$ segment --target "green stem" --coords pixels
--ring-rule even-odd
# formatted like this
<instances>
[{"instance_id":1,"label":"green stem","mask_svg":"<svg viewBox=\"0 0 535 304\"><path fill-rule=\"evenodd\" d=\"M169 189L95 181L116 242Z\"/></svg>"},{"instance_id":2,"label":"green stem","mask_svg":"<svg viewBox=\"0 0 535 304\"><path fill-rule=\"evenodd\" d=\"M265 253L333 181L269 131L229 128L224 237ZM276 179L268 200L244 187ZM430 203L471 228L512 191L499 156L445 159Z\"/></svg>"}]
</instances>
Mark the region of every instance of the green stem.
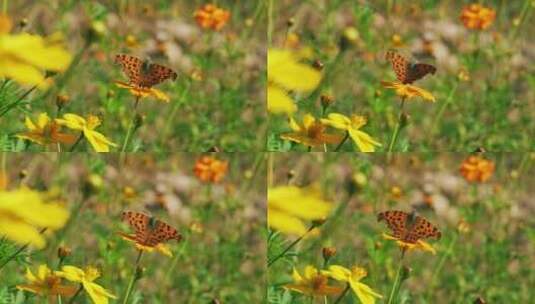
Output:
<instances>
[{"instance_id":1,"label":"green stem","mask_svg":"<svg viewBox=\"0 0 535 304\"><path fill-rule=\"evenodd\" d=\"M131 135L133 135L133 131L136 117L137 113L137 108L139 101L140 96L137 96L136 99L134 107L134 114L130 122L125 139L122 146L121 153L122 154L124 154L128 145Z\"/></svg>"},{"instance_id":2,"label":"green stem","mask_svg":"<svg viewBox=\"0 0 535 304\"><path fill-rule=\"evenodd\" d=\"M29 89L23 94L15 101L9 104L4 108L0 114L0 118L1 117L4 115L19 104L22 100L34 90L37 88L37 84Z\"/></svg>"},{"instance_id":3,"label":"green stem","mask_svg":"<svg viewBox=\"0 0 535 304\"><path fill-rule=\"evenodd\" d=\"M433 122L433 124L430 130L430 138L436 131L436 129L443 115L446 108L451 102L459 84L459 80L457 80L454 84L450 91L450 92L445 102L443 102Z\"/></svg>"},{"instance_id":4,"label":"green stem","mask_svg":"<svg viewBox=\"0 0 535 304\"><path fill-rule=\"evenodd\" d=\"M347 140L349 137L349 133L347 130L346 133L343 139L342 140L335 149L334 152L338 152L339 150Z\"/></svg>"},{"instance_id":5,"label":"green stem","mask_svg":"<svg viewBox=\"0 0 535 304\"><path fill-rule=\"evenodd\" d=\"M399 286L400 275L402 267L402 265L401 261L400 261L398 269L396 275L394 283L391 290L387 304L391 304L394 299L396 290Z\"/></svg>"},{"instance_id":6,"label":"green stem","mask_svg":"<svg viewBox=\"0 0 535 304\"><path fill-rule=\"evenodd\" d=\"M403 115L403 110L405 102L405 98L402 98L400 109L400 113L398 119L398 121L392 135L388 150L389 154L393 149L397 140L401 126L402 119Z\"/></svg>"},{"instance_id":7,"label":"green stem","mask_svg":"<svg viewBox=\"0 0 535 304\"><path fill-rule=\"evenodd\" d=\"M82 140L84 138L84 134L85 133L81 132L77 140L71 147L69 151L69 152L73 152L77 146Z\"/></svg>"},{"instance_id":8,"label":"green stem","mask_svg":"<svg viewBox=\"0 0 535 304\"><path fill-rule=\"evenodd\" d=\"M459 234L457 232L451 240L446 250L441 257L438 264L434 269L431 280L430 286L428 290L427 295L429 296L434 293L433 292L434 288L436 284L436 280L444 265L446 260L451 254L454 246L458 238Z\"/></svg>"},{"instance_id":9,"label":"green stem","mask_svg":"<svg viewBox=\"0 0 535 304\"><path fill-rule=\"evenodd\" d=\"M349 290L350 289L350 285L348 283L346 287L344 290L340 295L335 301L334 304L338 304L345 296Z\"/></svg>"},{"instance_id":10,"label":"green stem","mask_svg":"<svg viewBox=\"0 0 535 304\"><path fill-rule=\"evenodd\" d=\"M17 256L29 246L29 244L27 244L22 246L19 249L11 255L1 264L0 265L0 270L7 264L12 260L17 257Z\"/></svg>"},{"instance_id":11,"label":"green stem","mask_svg":"<svg viewBox=\"0 0 535 304\"><path fill-rule=\"evenodd\" d=\"M134 272L128 286L123 302L123 304L126 304L133 290L134 285L138 278L137 276L138 276L137 272L138 272L139 265L143 251L141 250L139 250L135 265Z\"/></svg>"},{"instance_id":12,"label":"green stem","mask_svg":"<svg viewBox=\"0 0 535 304\"><path fill-rule=\"evenodd\" d=\"M288 246L279 254L275 257L269 261L267 267L270 267L271 265L282 257L291 249L298 243L302 240L304 236L314 228L314 226L311 226L306 232L295 240Z\"/></svg>"},{"instance_id":13,"label":"green stem","mask_svg":"<svg viewBox=\"0 0 535 304\"><path fill-rule=\"evenodd\" d=\"M76 303L74 301L81 292L83 290L83 286L81 283L80 286L76 292L73 296L69 301L68 304L71 304Z\"/></svg>"}]
</instances>

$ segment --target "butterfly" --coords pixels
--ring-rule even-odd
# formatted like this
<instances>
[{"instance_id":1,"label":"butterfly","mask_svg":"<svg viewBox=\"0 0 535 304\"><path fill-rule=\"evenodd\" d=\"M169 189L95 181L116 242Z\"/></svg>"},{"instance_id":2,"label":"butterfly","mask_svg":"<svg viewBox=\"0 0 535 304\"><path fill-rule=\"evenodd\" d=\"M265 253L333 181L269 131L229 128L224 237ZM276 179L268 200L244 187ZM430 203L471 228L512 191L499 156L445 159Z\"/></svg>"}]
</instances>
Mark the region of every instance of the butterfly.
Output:
<instances>
[{"instance_id":1,"label":"butterfly","mask_svg":"<svg viewBox=\"0 0 535 304\"><path fill-rule=\"evenodd\" d=\"M433 65L421 63L417 63L415 64L410 62L404 57L396 51L391 50L387 52L385 58L392 63L392 67L395 73L398 80L404 84L410 84L417 80L422 78L429 73L433 74L436 72L436 68Z\"/></svg>"},{"instance_id":2,"label":"butterfly","mask_svg":"<svg viewBox=\"0 0 535 304\"><path fill-rule=\"evenodd\" d=\"M119 54L115 56L115 63L119 63L122 67L123 71L128 77L130 80L130 84L140 87L149 88L166 80L167 79L171 79L175 80L178 74L171 69L161 65L144 61L134 56L123 54Z\"/></svg>"},{"instance_id":3,"label":"butterfly","mask_svg":"<svg viewBox=\"0 0 535 304\"><path fill-rule=\"evenodd\" d=\"M441 232L427 220L420 216L418 216L413 213L410 214L399 210L390 210L378 214L378 221L385 220L388 226L392 231L395 237L407 243L415 243L421 239L433 237L437 239L441 239Z\"/></svg>"},{"instance_id":4,"label":"butterfly","mask_svg":"<svg viewBox=\"0 0 535 304\"><path fill-rule=\"evenodd\" d=\"M153 247L160 243L162 243L174 239L179 241L183 238L177 231L177 230L164 222L156 219L145 214L131 211L126 211L122 213L122 221L128 221L129 225L133 227L135 231L135 239L136 243L146 246Z\"/></svg>"}]
</instances>

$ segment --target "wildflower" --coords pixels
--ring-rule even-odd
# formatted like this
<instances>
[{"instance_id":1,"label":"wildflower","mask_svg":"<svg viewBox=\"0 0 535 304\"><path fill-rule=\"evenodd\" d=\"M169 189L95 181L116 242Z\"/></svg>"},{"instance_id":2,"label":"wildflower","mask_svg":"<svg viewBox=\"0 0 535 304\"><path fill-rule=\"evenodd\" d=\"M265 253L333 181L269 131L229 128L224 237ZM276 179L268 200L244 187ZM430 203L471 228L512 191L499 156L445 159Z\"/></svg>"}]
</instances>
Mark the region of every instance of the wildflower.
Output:
<instances>
[{"instance_id":1,"label":"wildflower","mask_svg":"<svg viewBox=\"0 0 535 304\"><path fill-rule=\"evenodd\" d=\"M322 274L319 270L310 265L307 265L304 270L303 277L294 267L292 276L295 283L285 285L284 288L291 290L307 295L318 296L337 295L344 290L340 287L328 285L328 279L327 275Z\"/></svg>"},{"instance_id":2,"label":"wildflower","mask_svg":"<svg viewBox=\"0 0 535 304\"><path fill-rule=\"evenodd\" d=\"M211 29L217 31L221 30L226 24L230 17L230 11L220 8L215 5L211 4L206 4L200 8L195 11L194 16L196 21L199 26L205 29Z\"/></svg>"},{"instance_id":3,"label":"wildflower","mask_svg":"<svg viewBox=\"0 0 535 304\"><path fill-rule=\"evenodd\" d=\"M47 296L53 300L55 296L73 296L76 292L77 288L73 286L63 285L61 281L61 277L51 271L45 264L38 266L38 270L36 275L33 274L31 270L27 268L25 277L28 282L27 284L21 284L16 286L18 289L23 290L43 296Z\"/></svg>"},{"instance_id":4,"label":"wildflower","mask_svg":"<svg viewBox=\"0 0 535 304\"><path fill-rule=\"evenodd\" d=\"M39 231L43 228L59 229L64 226L69 216L68 210L56 203L45 203L42 193L22 188L14 191L0 191L0 234L13 241L20 244L29 244L39 249L45 247L45 240Z\"/></svg>"},{"instance_id":5,"label":"wildflower","mask_svg":"<svg viewBox=\"0 0 535 304\"><path fill-rule=\"evenodd\" d=\"M100 120L97 116L89 115L86 119L82 117L71 113L67 113L69 114L64 114L62 119L56 119L56 122L61 125L63 125L73 130L77 130L82 132L84 137L87 139L96 152L109 152L109 146L117 146L109 140L102 134L94 130L101 124Z\"/></svg>"},{"instance_id":6,"label":"wildflower","mask_svg":"<svg viewBox=\"0 0 535 304\"><path fill-rule=\"evenodd\" d=\"M336 255L337 251L335 247L323 247L322 250L322 254L324 261L328 262L330 259Z\"/></svg>"},{"instance_id":7,"label":"wildflower","mask_svg":"<svg viewBox=\"0 0 535 304\"><path fill-rule=\"evenodd\" d=\"M12 27L11 20L6 16L0 15L0 78L10 78L22 84L34 85L41 89L47 88L49 83L45 81L45 75L44 70L55 71L64 71L69 65L71 60L71 56L64 48L53 41L37 35L32 35L25 33L13 35L8 34Z\"/></svg>"},{"instance_id":8,"label":"wildflower","mask_svg":"<svg viewBox=\"0 0 535 304\"><path fill-rule=\"evenodd\" d=\"M387 240L391 240L396 241L397 244L401 249L404 252L412 250L419 250L431 252L432 254L436 254L436 250L428 243L422 240L418 240L417 242L413 243L407 242L399 238L383 233L383 238Z\"/></svg>"},{"instance_id":9,"label":"wildflower","mask_svg":"<svg viewBox=\"0 0 535 304\"><path fill-rule=\"evenodd\" d=\"M355 266L350 269L337 265L331 265L327 271L322 271L322 274L326 275L331 278L335 280L348 283L351 288L359 299L361 303L366 304L374 304L376 298L382 298L382 296L374 291L367 285L359 281L368 275L365 269Z\"/></svg>"},{"instance_id":10,"label":"wildflower","mask_svg":"<svg viewBox=\"0 0 535 304\"><path fill-rule=\"evenodd\" d=\"M488 180L492 175L495 168L495 164L491 161L478 156L473 155L464 160L461 165L460 170L461 175L469 182L484 182Z\"/></svg>"},{"instance_id":11,"label":"wildflower","mask_svg":"<svg viewBox=\"0 0 535 304\"><path fill-rule=\"evenodd\" d=\"M404 99L409 99L413 97L421 97L425 100L430 100L428 101L435 102L435 97L431 93L423 89L410 84L404 84L397 82L393 82L381 81L381 83L385 88L394 89L397 95Z\"/></svg>"},{"instance_id":12,"label":"wildflower","mask_svg":"<svg viewBox=\"0 0 535 304\"><path fill-rule=\"evenodd\" d=\"M304 53L293 52L288 50L274 49L268 50L268 82L267 103L268 111L275 114L279 114L283 113L290 114L294 113L298 109L288 92L289 91L300 93L306 93L315 89L318 85L321 79L321 73L314 68L300 62L300 59L304 57Z\"/></svg>"},{"instance_id":13,"label":"wildflower","mask_svg":"<svg viewBox=\"0 0 535 304\"><path fill-rule=\"evenodd\" d=\"M108 304L108 298L116 298L115 296L101 286L93 282L95 280L100 276L100 272L96 268L92 267L88 267L84 270L74 266L63 266L61 271L56 271L57 275L66 279L72 282L76 282L82 284L83 288L87 292L93 303L98 304Z\"/></svg>"},{"instance_id":14,"label":"wildflower","mask_svg":"<svg viewBox=\"0 0 535 304\"><path fill-rule=\"evenodd\" d=\"M370 135L360 130L367 122L366 118L362 116L356 115L352 115L351 118L341 114L337 113L330 113L326 119L321 119L321 122L326 125L339 129L345 130L347 132L354 142L362 152L375 152L375 146L381 146L381 144L373 139Z\"/></svg>"},{"instance_id":15,"label":"wildflower","mask_svg":"<svg viewBox=\"0 0 535 304\"><path fill-rule=\"evenodd\" d=\"M156 251L160 253L169 257L172 257L173 255L168 245L167 245L163 243L159 243L154 246L150 246L142 244L138 242L135 234L128 234L120 232L117 233L125 240L135 243L135 247L139 250L141 251L152 252Z\"/></svg>"},{"instance_id":16,"label":"wildflower","mask_svg":"<svg viewBox=\"0 0 535 304\"><path fill-rule=\"evenodd\" d=\"M331 209L331 204L323 200L318 192L310 189L303 189L293 186L283 186L268 189L268 226L287 234L304 235L307 231L304 220L321 220L326 218Z\"/></svg>"},{"instance_id":17,"label":"wildflower","mask_svg":"<svg viewBox=\"0 0 535 304\"><path fill-rule=\"evenodd\" d=\"M306 114L303 118L303 125L299 125L293 118L290 118L290 128L295 132L280 134L282 139L288 140L302 144L310 147L319 146L328 143L334 144L339 142L344 138L340 135L336 134L326 134L325 131L326 127L324 123L315 119L311 114Z\"/></svg>"},{"instance_id":18,"label":"wildflower","mask_svg":"<svg viewBox=\"0 0 535 304\"><path fill-rule=\"evenodd\" d=\"M60 125L54 121L51 121L50 117L45 113L41 113L35 123L28 117L25 118L25 125L28 131L16 135L16 137L34 142L38 144L43 145L54 143L59 143L70 144L75 143L76 137L70 134L65 134L60 131Z\"/></svg>"},{"instance_id":19,"label":"wildflower","mask_svg":"<svg viewBox=\"0 0 535 304\"><path fill-rule=\"evenodd\" d=\"M221 181L226 174L228 167L228 162L224 161L208 156L203 156L196 160L193 170L198 179L203 182L208 183L217 183Z\"/></svg>"},{"instance_id":20,"label":"wildflower","mask_svg":"<svg viewBox=\"0 0 535 304\"><path fill-rule=\"evenodd\" d=\"M483 30L489 27L493 22L496 16L496 12L494 9L477 4L471 4L464 7L462 11L460 16L460 20L467 29L479 30Z\"/></svg>"},{"instance_id":21,"label":"wildflower","mask_svg":"<svg viewBox=\"0 0 535 304\"><path fill-rule=\"evenodd\" d=\"M458 232L465 234L470 232L471 228L470 224L463 219L459 220L457 227Z\"/></svg>"},{"instance_id":22,"label":"wildflower","mask_svg":"<svg viewBox=\"0 0 535 304\"><path fill-rule=\"evenodd\" d=\"M151 96L159 100L161 100L165 102L169 102L170 100L169 96L168 96L163 92L155 88L149 87L140 87L133 84L129 84L121 81L115 81L116 86L120 88L123 88L128 89L131 94L136 97L141 98L148 97L146 96Z\"/></svg>"},{"instance_id":23,"label":"wildflower","mask_svg":"<svg viewBox=\"0 0 535 304\"><path fill-rule=\"evenodd\" d=\"M400 48L405 46L405 42L404 44L402 37L399 34L395 34L391 36L392 46L396 48Z\"/></svg>"}]
</instances>

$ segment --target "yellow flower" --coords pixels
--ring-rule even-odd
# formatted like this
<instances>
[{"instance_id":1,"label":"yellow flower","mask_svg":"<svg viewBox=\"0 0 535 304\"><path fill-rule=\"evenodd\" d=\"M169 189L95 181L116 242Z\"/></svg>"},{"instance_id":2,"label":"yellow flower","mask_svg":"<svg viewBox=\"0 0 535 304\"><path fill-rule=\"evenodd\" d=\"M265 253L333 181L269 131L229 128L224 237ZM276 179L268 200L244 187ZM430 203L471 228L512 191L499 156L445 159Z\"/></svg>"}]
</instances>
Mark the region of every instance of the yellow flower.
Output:
<instances>
[{"instance_id":1,"label":"yellow flower","mask_svg":"<svg viewBox=\"0 0 535 304\"><path fill-rule=\"evenodd\" d=\"M195 11L194 16L197 24L203 28L208 29L212 29L218 31L222 29L226 24L230 17L230 11L220 8L215 5L211 4L206 4L200 8Z\"/></svg>"},{"instance_id":2,"label":"yellow flower","mask_svg":"<svg viewBox=\"0 0 535 304\"><path fill-rule=\"evenodd\" d=\"M268 188L268 226L286 234L304 235L308 230L303 220L321 220L326 218L332 208L331 204L323 200L319 193L311 189L304 189L293 186L281 186L283 187Z\"/></svg>"},{"instance_id":3,"label":"yellow flower","mask_svg":"<svg viewBox=\"0 0 535 304\"><path fill-rule=\"evenodd\" d=\"M71 60L71 56L64 48L53 41L37 35L32 35L25 33L13 35L6 34L11 28L11 23L7 16L0 16L0 22L2 25L0 29L0 77L12 79L22 84L35 85L44 90L49 84L45 79L45 74L43 70L58 71L64 71L69 65Z\"/></svg>"},{"instance_id":4,"label":"yellow flower","mask_svg":"<svg viewBox=\"0 0 535 304\"><path fill-rule=\"evenodd\" d=\"M294 281L294 284L288 284L284 286L287 289L299 292L306 295L319 296L336 295L342 292L343 288L335 286L328 285L328 278L325 274L321 274L319 270L310 265L305 267L303 277L294 267L292 276Z\"/></svg>"},{"instance_id":5,"label":"yellow flower","mask_svg":"<svg viewBox=\"0 0 535 304\"><path fill-rule=\"evenodd\" d=\"M322 145L326 143L330 143L332 144L339 143L343 138L343 136L336 134L325 134L325 126L322 122L317 120L310 114L306 114L303 118L303 125L299 125L292 117L289 122L290 128L295 132L280 134L282 139L288 140L312 147Z\"/></svg>"},{"instance_id":6,"label":"yellow flower","mask_svg":"<svg viewBox=\"0 0 535 304\"><path fill-rule=\"evenodd\" d=\"M115 296L101 286L93 282L95 280L100 277L100 273L97 269L92 267L88 267L84 270L76 267L67 265L62 267L62 271L56 271L56 274L61 277L73 282L81 283L84 289L89 295L94 304L108 304L108 298L116 298Z\"/></svg>"},{"instance_id":7,"label":"yellow flower","mask_svg":"<svg viewBox=\"0 0 535 304\"><path fill-rule=\"evenodd\" d=\"M485 7L479 4L472 4L464 7L461 13L460 19L464 26L468 29L484 30L490 26L493 22L496 16L496 11L491 8Z\"/></svg>"},{"instance_id":8,"label":"yellow flower","mask_svg":"<svg viewBox=\"0 0 535 304\"><path fill-rule=\"evenodd\" d=\"M406 242L396 237L383 233L383 235L382 235L384 239L396 241L397 244L403 252L413 250L419 250L431 252L432 254L436 254L436 250L428 243L422 240L418 240L416 243L412 243Z\"/></svg>"},{"instance_id":9,"label":"yellow flower","mask_svg":"<svg viewBox=\"0 0 535 304\"><path fill-rule=\"evenodd\" d=\"M171 251L167 245L163 243L158 243L157 245L153 246L149 246L143 245L137 242L135 234L127 234L122 232L118 232L119 235L124 239L131 242L135 243L135 247L139 250L149 252L154 252L155 250L160 253L169 257L172 257L173 255Z\"/></svg>"},{"instance_id":10,"label":"yellow flower","mask_svg":"<svg viewBox=\"0 0 535 304\"><path fill-rule=\"evenodd\" d=\"M435 97L431 93L421 88L408 84L404 84L397 82L393 82L381 81L381 84L386 88L394 89L397 95L404 99L409 99L413 97L421 97L425 100L430 100L428 101L435 102Z\"/></svg>"},{"instance_id":11,"label":"yellow flower","mask_svg":"<svg viewBox=\"0 0 535 304\"><path fill-rule=\"evenodd\" d=\"M163 92L159 90L154 88L140 87L133 85L120 81L115 81L115 83L118 87L128 89L131 94L137 97L142 98L149 96L151 96L159 100L161 100L165 102L169 102L170 98Z\"/></svg>"},{"instance_id":12,"label":"yellow flower","mask_svg":"<svg viewBox=\"0 0 535 304\"><path fill-rule=\"evenodd\" d=\"M288 90L299 93L305 93L314 90L318 85L321 79L321 73L308 65L299 62L300 58L299 54L288 50L274 49L268 50L268 79L267 102L268 111L275 114L285 113L290 114L294 113L297 109L297 107L292 99L288 94Z\"/></svg>"},{"instance_id":13,"label":"yellow flower","mask_svg":"<svg viewBox=\"0 0 535 304\"><path fill-rule=\"evenodd\" d=\"M337 265L331 265L328 269L328 271L322 271L321 273L335 280L344 282L348 283L355 294L359 299L361 303L366 304L374 304L376 298L382 298L382 295L375 292L367 285L359 281L368 275L365 269L355 266L350 269Z\"/></svg>"},{"instance_id":14,"label":"yellow flower","mask_svg":"<svg viewBox=\"0 0 535 304\"><path fill-rule=\"evenodd\" d=\"M40 249L44 247L46 242L40 231L43 228L59 229L64 226L69 216L68 210L56 203L45 203L42 194L28 189L21 189L11 191L0 191L0 234L13 241L20 244L29 244Z\"/></svg>"},{"instance_id":15,"label":"yellow flower","mask_svg":"<svg viewBox=\"0 0 535 304\"><path fill-rule=\"evenodd\" d=\"M60 295L63 296L73 296L76 292L77 288L73 286L63 285L61 283L61 277L53 273L45 264L39 266L38 270L37 275L34 275L28 267L25 274L26 278L29 283L27 284L21 284L16 286L18 289L27 291L43 296L49 296L49 299L54 299L53 297Z\"/></svg>"},{"instance_id":16,"label":"yellow flower","mask_svg":"<svg viewBox=\"0 0 535 304\"><path fill-rule=\"evenodd\" d=\"M360 130L367 122L366 118L362 116L356 115L352 115L351 118L341 114L337 113L332 113L328 115L327 119L321 119L322 123L329 126L347 131L349 135L357 146L363 152L375 152L375 146L381 146L381 144L373 139L370 135Z\"/></svg>"},{"instance_id":17,"label":"yellow flower","mask_svg":"<svg viewBox=\"0 0 535 304\"><path fill-rule=\"evenodd\" d=\"M75 136L69 134L61 133L59 125L55 121L51 121L50 117L45 113L41 113L35 123L28 117L26 117L25 122L28 132L21 133L16 135L19 138L28 140L39 144L44 145L52 143L60 143L71 144L75 142L76 138Z\"/></svg>"},{"instance_id":18,"label":"yellow flower","mask_svg":"<svg viewBox=\"0 0 535 304\"><path fill-rule=\"evenodd\" d=\"M64 114L62 119L56 119L56 122L61 125L63 125L73 130L77 130L83 132L84 137L88 140L96 152L109 152L109 146L117 146L109 140L102 134L93 130L98 127L101 123L100 119L97 116L89 115L86 120L82 117L71 113L67 113L69 114Z\"/></svg>"}]
</instances>

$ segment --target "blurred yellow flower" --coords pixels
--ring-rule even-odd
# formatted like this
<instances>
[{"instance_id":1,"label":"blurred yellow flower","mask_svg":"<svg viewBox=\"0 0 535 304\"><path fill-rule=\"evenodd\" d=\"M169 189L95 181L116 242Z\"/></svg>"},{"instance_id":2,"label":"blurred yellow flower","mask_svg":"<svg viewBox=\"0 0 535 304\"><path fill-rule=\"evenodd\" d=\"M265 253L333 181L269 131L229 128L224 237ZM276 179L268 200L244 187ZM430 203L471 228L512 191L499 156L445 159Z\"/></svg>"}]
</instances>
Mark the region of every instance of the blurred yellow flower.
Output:
<instances>
[{"instance_id":1,"label":"blurred yellow flower","mask_svg":"<svg viewBox=\"0 0 535 304\"><path fill-rule=\"evenodd\" d=\"M217 31L221 30L226 24L230 17L230 11L220 8L213 4L206 4L200 8L195 11L194 16L197 23L200 27L207 29L211 29Z\"/></svg>"},{"instance_id":2,"label":"blurred yellow flower","mask_svg":"<svg viewBox=\"0 0 535 304\"><path fill-rule=\"evenodd\" d=\"M481 157L473 155L464 160L461 165L460 170L461 175L469 182L484 182L488 180L493 174L495 169L495 164L490 160L485 159Z\"/></svg>"},{"instance_id":3,"label":"blurred yellow flower","mask_svg":"<svg viewBox=\"0 0 535 304\"><path fill-rule=\"evenodd\" d=\"M339 294L344 290L341 287L328 285L328 279L327 275L322 274L319 270L310 265L307 265L304 270L303 277L294 267L292 276L295 283L285 285L284 288L301 293L307 295L318 296L322 296L335 295Z\"/></svg>"},{"instance_id":4,"label":"blurred yellow flower","mask_svg":"<svg viewBox=\"0 0 535 304\"><path fill-rule=\"evenodd\" d=\"M135 85L133 85L120 81L115 81L116 86L120 88L124 88L129 90L129 91L132 95L137 97L142 98L149 96L151 96L159 100L161 100L165 102L169 102L170 100L169 96L168 96L163 92L155 88L139 87Z\"/></svg>"},{"instance_id":5,"label":"blurred yellow flower","mask_svg":"<svg viewBox=\"0 0 535 304\"><path fill-rule=\"evenodd\" d=\"M375 152L375 146L381 146L381 144L375 140L368 134L360 130L367 122L366 118L362 116L356 115L352 115L351 118L341 114L337 113L330 113L326 119L321 119L322 123L337 129L345 130L347 132L354 142L362 152Z\"/></svg>"},{"instance_id":6,"label":"blurred yellow flower","mask_svg":"<svg viewBox=\"0 0 535 304\"><path fill-rule=\"evenodd\" d=\"M45 89L49 84L45 79L45 75L44 70L55 71L63 71L69 66L71 59L71 55L60 45L50 40L37 35L32 35L25 33L13 35L7 34L11 28L11 23L8 17L0 15L0 77L10 78L22 84L35 85L41 89Z\"/></svg>"},{"instance_id":7,"label":"blurred yellow flower","mask_svg":"<svg viewBox=\"0 0 535 304\"><path fill-rule=\"evenodd\" d=\"M152 252L156 251L160 253L169 257L172 257L173 255L170 249L169 250L169 246L163 243L158 243L157 245L153 246L149 246L138 243L137 239L135 234L127 234L122 232L118 232L119 235L125 240L135 243L135 247L139 250L148 252Z\"/></svg>"},{"instance_id":8,"label":"blurred yellow flower","mask_svg":"<svg viewBox=\"0 0 535 304\"><path fill-rule=\"evenodd\" d=\"M322 122L317 120L310 114L306 114L303 118L303 125L299 125L291 116L289 126L294 132L280 134L280 138L299 143L311 147L320 146L326 143L335 144L340 143L343 138L343 136L336 134L329 134L325 133L326 126Z\"/></svg>"},{"instance_id":9,"label":"blurred yellow flower","mask_svg":"<svg viewBox=\"0 0 535 304\"><path fill-rule=\"evenodd\" d=\"M50 300L55 300L57 295L64 296L71 296L75 294L77 289L75 286L61 285L61 277L52 272L45 264L38 266L38 270L36 275L33 274L29 268L27 268L25 277L29 284L21 284L16 286L18 289L27 291L43 296L49 296L49 301L51 304Z\"/></svg>"},{"instance_id":10,"label":"blurred yellow flower","mask_svg":"<svg viewBox=\"0 0 535 304\"><path fill-rule=\"evenodd\" d=\"M491 8L482 6L481 4L471 4L464 7L460 15L460 19L464 26L468 29L483 30L489 27L493 22L496 16L496 11Z\"/></svg>"},{"instance_id":11,"label":"blurred yellow flower","mask_svg":"<svg viewBox=\"0 0 535 304\"><path fill-rule=\"evenodd\" d=\"M321 220L325 219L328 215L332 207L331 204L323 200L318 192L312 189L306 188L300 188L293 186L282 186L268 189L268 226L281 232L286 234L303 235L309 230L303 221Z\"/></svg>"},{"instance_id":12,"label":"blurred yellow flower","mask_svg":"<svg viewBox=\"0 0 535 304\"><path fill-rule=\"evenodd\" d=\"M0 191L0 234L13 241L22 245L29 244L39 249L44 248L46 241L39 231L43 228L58 229L64 226L69 216L69 212L62 206L54 202L50 203L45 203L42 193L22 188L14 191Z\"/></svg>"},{"instance_id":13,"label":"blurred yellow flower","mask_svg":"<svg viewBox=\"0 0 535 304\"><path fill-rule=\"evenodd\" d=\"M288 94L288 90L299 93L305 93L314 90L318 85L321 79L321 73L315 69L305 64L300 62L301 57L298 53L287 50L275 49L268 50L268 79L267 102L268 111L275 114L279 114L283 113L290 114L294 113L297 109L295 103Z\"/></svg>"},{"instance_id":14,"label":"blurred yellow flower","mask_svg":"<svg viewBox=\"0 0 535 304\"><path fill-rule=\"evenodd\" d=\"M383 233L383 238L387 240L391 240L396 241L397 244L403 252L409 251L412 250L419 250L431 252L432 254L436 254L436 250L428 243L422 240L418 240L416 243L412 243L406 242L399 238Z\"/></svg>"},{"instance_id":15,"label":"blurred yellow flower","mask_svg":"<svg viewBox=\"0 0 535 304\"><path fill-rule=\"evenodd\" d=\"M56 119L56 122L61 125L65 126L73 130L77 130L82 132L84 136L89 142L96 152L109 152L109 146L117 146L109 140L102 134L94 130L94 129L98 127L101 123L100 119L96 116L90 114L86 119L82 117L71 113L67 113L69 114L64 114L62 119Z\"/></svg>"},{"instance_id":16,"label":"blurred yellow flower","mask_svg":"<svg viewBox=\"0 0 535 304\"><path fill-rule=\"evenodd\" d=\"M321 273L335 280L348 283L351 288L359 299L361 303L366 304L374 304L377 297L378 298L382 298L382 296L374 291L367 285L359 281L368 275L365 269L355 266L350 269L344 267L339 265L330 265L327 271L321 271Z\"/></svg>"},{"instance_id":17,"label":"blurred yellow flower","mask_svg":"<svg viewBox=\"0 0 535 304\"><path fill-rule=\"evenodd\" d=\"M429 92L421 88L408 84L404 84L397 82L393 82L381 81L381 84L386 88L394 89L397 95L404 99L409 99L413 97L421 97L425 100L428 100L435 103L435 97Z\"/></svg>"},{"instance_id":18,"label":"blurred yellow flower","mask_svg":"<svg viewBox=\"0 0 535 304\"><path fill-rule=\"evenodd\" d=\"M41 145L44 145L52 143L59 143L70 144L75 143L76 137L70 134L62 133L60 130L61 127L56 122L51 120L49 116L45 113L41 113L35 123L27 116L25 119L25 125L28 130L27 132L20 133L16 135L16 137L34 142Z\"/></svg>"},{"instance_id":19,"label":"blurred yellow flower","mask_svg":"<svg viewBox=\"0 0 535 304\"><path fill-rule=\"evenodd\" d=\"M92 267L88 267L84 270L74 266L67 265L62 267L62 271L56 271L55 273L59 276L73 282L81 283L84 289L88 294L92 301L96 304L108 304L108 298L116 299L116 297L108 291L101 286L93 282L95 280L100 276L100 272L96 268Z\"/></svg>"}]
</instances>

